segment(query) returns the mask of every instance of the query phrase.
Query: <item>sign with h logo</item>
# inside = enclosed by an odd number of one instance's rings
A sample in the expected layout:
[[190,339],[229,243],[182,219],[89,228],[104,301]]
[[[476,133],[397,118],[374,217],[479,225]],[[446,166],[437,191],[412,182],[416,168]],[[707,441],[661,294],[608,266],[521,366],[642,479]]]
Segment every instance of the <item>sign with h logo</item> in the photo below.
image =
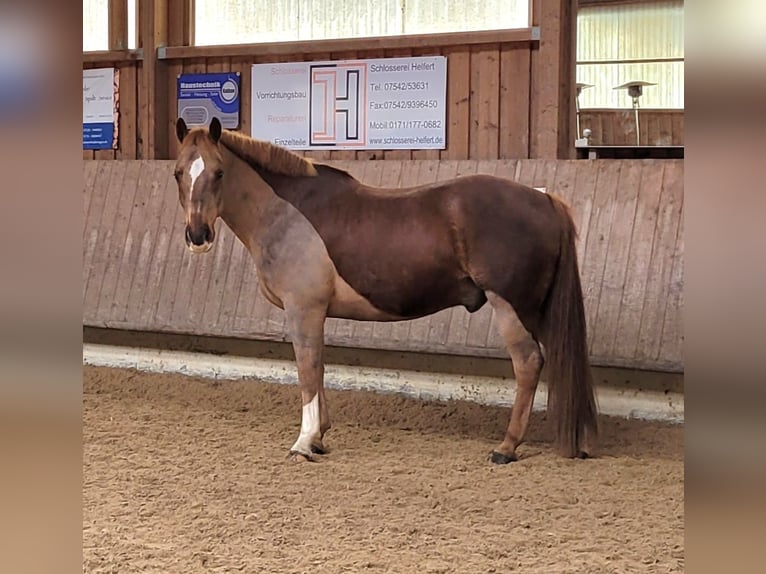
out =
[[444,149],[446,141],[446,58],[439,56],[349,61],[309,62],[282,64],[257,64],[252,67],[252,136],[292,149]]

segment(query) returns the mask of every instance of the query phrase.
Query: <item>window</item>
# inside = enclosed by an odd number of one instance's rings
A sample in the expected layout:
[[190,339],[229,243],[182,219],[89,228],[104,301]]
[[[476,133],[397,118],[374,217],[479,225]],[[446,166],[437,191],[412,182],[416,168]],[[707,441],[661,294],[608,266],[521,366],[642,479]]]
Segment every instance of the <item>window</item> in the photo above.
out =
[[83,51],[108,50],[108,0],[83,0]]
[[[83,51],[103,51],[109,49],[109,0],[83,0]],[[136,8],[137,0],[127,0],[128,4],[128,49],[135,49],[137,45],[137,32],[136,27],[137,17]]]
[[640,108],[684,109],[684,21],[683,0],[668,0],[660,2],[648,2],[614,5],[581,7],[578,12],[577,29],[577,81],[594,86],[583,90],[580,99],[580,108],[632,108],[632,100],[626,90],[615,90],[614,88],[630,81],[648,81],[657,85],[644,87],[640,102]]
[[529,0],[324,0],[320,2],[312,0],[195,0],[195,44],[206,45],[349,38],[512,28],[524,28],[529,26]]

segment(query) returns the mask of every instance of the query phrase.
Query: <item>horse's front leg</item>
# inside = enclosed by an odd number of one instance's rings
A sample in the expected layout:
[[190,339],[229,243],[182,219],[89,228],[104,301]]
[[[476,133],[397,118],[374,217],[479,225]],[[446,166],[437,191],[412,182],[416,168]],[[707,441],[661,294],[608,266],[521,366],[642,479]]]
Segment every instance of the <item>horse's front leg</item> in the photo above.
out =
[[302,456],[310,460],[313,454],[323,454],[325,450],[322,440],[324,434],[331,426],[323,386],[324,364],[324,323],[326,315],[326,309],[305,309],[301,308],[291,309],[286,307],[289,328],[296,360],[302,400],[302,414],[300,432],[298,438],[290,449],[290,454],[294,461]]

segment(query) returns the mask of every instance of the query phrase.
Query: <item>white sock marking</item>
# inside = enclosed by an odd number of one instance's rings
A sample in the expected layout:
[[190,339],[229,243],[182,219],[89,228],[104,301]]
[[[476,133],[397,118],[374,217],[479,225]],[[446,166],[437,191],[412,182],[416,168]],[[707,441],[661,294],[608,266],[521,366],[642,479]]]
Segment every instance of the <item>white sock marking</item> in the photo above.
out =
[[191,180],[190,189],[190,202],[192,195],[194,186],[197,179],[205,169],[205,165],[203,160],[200,156],[193,161],[190,166],[189,172]]
[[319,437],[320,432],[319,396],[318,392],[308,404],[303,405],[302,411],[301,430],[298,438],[291,450],[308,454],[311,454],[311,444],[313,439]]

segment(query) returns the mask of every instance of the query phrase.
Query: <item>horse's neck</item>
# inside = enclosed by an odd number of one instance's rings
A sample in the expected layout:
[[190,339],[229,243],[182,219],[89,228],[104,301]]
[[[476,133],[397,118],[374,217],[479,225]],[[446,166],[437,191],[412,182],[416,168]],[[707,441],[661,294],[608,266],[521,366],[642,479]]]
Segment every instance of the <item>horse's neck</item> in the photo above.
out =
[[248,164],[225,147],[221,145],[221,151],[225,172],[223,192],[223,204],[221,216],[224,221],[248,248],[257,237],[258,233],[268,226],[270,215],[280,200],[273,191]]

